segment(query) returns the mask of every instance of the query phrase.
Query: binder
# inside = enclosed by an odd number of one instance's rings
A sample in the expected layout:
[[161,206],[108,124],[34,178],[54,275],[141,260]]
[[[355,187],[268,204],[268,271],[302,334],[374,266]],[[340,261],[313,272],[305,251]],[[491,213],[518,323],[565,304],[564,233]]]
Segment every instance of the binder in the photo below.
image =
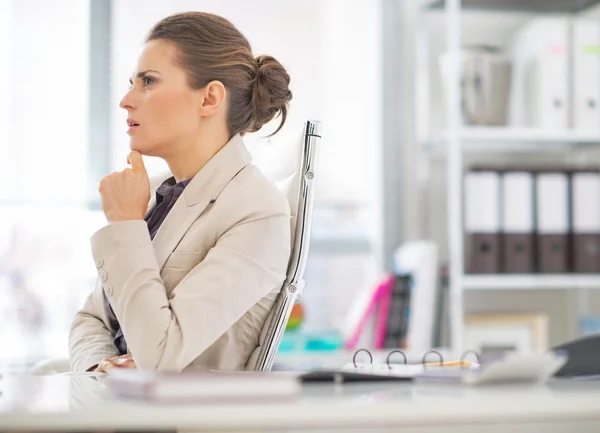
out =
[[577,273],[600,273],[600,170],[590,170],[573,171],[571,181],[573,236],[572,242],[573,248],[573,271]]
[[376,313],[377,315],[375,330],[375,345],[382,345],[385,337],[385,329],[386,325],[385,316],[381,314],[381,303],[388,302],[390,290],[393,283],[393,276],[386,273],[377,284],[367,284],[355,297],[347,315],[341,330],[342,337],[345,341],[345,349],[353,349],[357,345],[361,336],[366,328],[369,321]]
[[[477,385],[507,383],[539,383],[547,381],[567,362],[568,357],[563,351],[551,351],[533,354],[525,354],[510,352],[480,358],[477,352],[470,350],[465,352],[457,359],[445,361],[441,353],[434,350],[426,351],[419,363],[410,362],[402,350],[393,350],[388,353],[385,362],[374,362],[372,354],[365,348],[356,351],[351,361],[338,369],[316,370],[301,374],[301,379],[304,383],[316,381],[352,382],[403,381],[411,380],[426,381],[438,381],[446,383],[461,383],[467,385]],[[363,363],[357,362],[357,356],[362,352],[369,357],[369,362]],[[397,357],[398,361],[392,362],[393,357]],[[472,357],[477,362],[471,362]]]
[[389,302],[387,305],[387,317],[384,341],[381,347],[386,348],[406,348],[406,340],[408,329],[408,323],[410,307],[411,279],[411,275],[396,275],[392,284],[389,296]]
[[511,85],[510,114],[510,122],[512,126],[550,129],[565,129],[569,127],[570,100],[569,95],[569,67],[570,49],[568,20],[563,17],[537,17],[530,20],[517,31],[510,48],[513,62]]
[[465,233],[465,272],[471,274],[494,274],[500,272],[500,172],[487,168],[475,168],[465,174],[464,184],[465,198],[465,217],[464,221]]
[[534,178],[533,173],[523,170],[511,172],[504,172],[502,178],[502,265],[504,273],[533,273],[535,269],[534,236],[534,220],[533,216],[534,200]]
[[595,131],[600,130],[600,78],[600,33],[600,21],[588,19],[573,19],[573,79],[572,83],[573,95],[573,128],[580,130],[590,130]]
[[568,239],[569,225],[569,177],[566,171],[551,170],[553,171],[541,171],[536,174],[536,216],[538,273],[565,273],[569,271],[569,261],[570,251]]

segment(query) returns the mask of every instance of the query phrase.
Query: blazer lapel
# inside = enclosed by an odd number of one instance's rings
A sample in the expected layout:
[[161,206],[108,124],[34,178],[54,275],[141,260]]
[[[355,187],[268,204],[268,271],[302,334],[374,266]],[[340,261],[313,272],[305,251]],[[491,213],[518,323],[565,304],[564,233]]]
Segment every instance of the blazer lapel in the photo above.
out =
[[220,193],[236,174],[251,162],[252,158],[246,148],[241,137],[236,135],[217,153],[205,165],[194,177],[184,190],[161,225],[154,238],[153,243],[158,264],[161,270],[170,255],[175,249],[191,226],[216,199]]

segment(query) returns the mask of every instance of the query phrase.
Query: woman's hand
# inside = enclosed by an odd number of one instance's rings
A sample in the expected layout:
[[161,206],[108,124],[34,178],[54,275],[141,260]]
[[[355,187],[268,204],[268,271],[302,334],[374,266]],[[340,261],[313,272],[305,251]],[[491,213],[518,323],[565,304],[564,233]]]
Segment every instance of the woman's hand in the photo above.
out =
[[94,372],[101,372],[108,373],[111,369],[116,368],[126,368],[135,369],[137,368],[135,362],[130,354],[109,358],[105,358],[99,363]]
[[120,172],[115,172],[104,178],[100,181],[99,190],[101,196],[103,209],[108,222],[114,222],[130,220],[144,219],[150,198],[150,185],[149,178],[140,153],[136,151],[132,151],[128,157],[128,162],[132,166]]

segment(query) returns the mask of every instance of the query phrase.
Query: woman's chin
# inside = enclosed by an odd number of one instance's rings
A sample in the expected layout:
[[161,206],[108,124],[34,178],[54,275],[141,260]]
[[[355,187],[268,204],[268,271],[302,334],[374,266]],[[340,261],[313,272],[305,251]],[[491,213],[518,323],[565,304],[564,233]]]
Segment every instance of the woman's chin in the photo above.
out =
[[142,145],[134,139],[131,139],[129,143],[129,147],[131,151],[136,151],[140,153],[141,154],[146,155],[148,151],[147,147]]

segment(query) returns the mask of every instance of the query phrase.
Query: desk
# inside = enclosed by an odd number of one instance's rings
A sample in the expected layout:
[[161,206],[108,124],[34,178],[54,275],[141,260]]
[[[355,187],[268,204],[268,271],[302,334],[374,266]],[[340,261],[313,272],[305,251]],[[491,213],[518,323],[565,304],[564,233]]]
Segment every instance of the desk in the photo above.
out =
[[10,376],[0,379],[0,431],[85,431],[114,430],[243,431],[261,431],[265,429],[278,432],[309,431],[316,428],[320,431],[371,432],[430,432],[434,431],[472,433],[493,432],[514,433],[522,431],[548,433],[575,431],[579,432],[600,432],[600,381],[556,381],[540,386],[508,385],[483,388],[469,388],[446,384],[391,383],[383,384],[352,384],[344,385],[324,384],[305,386],[303,393],[294,401],[271,403],[257,401],[250,404],[208,404],[166,405],[114,400],[103,384],[103,378],[89,375],[69,376]]

